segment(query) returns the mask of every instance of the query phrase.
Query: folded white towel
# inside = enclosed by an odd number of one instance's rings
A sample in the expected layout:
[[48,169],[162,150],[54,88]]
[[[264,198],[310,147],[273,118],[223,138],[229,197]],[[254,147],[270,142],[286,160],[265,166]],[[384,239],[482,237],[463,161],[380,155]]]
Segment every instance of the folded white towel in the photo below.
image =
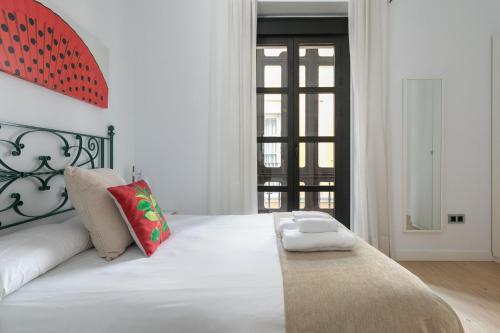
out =
[[335,232],[336,232],[338,228],[338,221],[331,217],[327,218],[311,217],[309,218],[298,218],[294,219],[300,232],[307,233]]
[[295,219],[302,218],[309,218],[313,217],[322,218],[332,218],[330,217],[332,216],[327,213],[319,211],[292,211],[292,214]]
[[346,251],[352,249],[356,242],[356,236],[351,231],[344,227],[339,227],[337,232],[311,233],[302,233],[297,229],[287,230],[283,230],[282,237],[282,243],[284,248],[289,251],[311,252],[314,251]]
[[279,233],[282,234],[284,230],[291,230],[299,228],[293,219],[294,218],[281,218],[279,221]]

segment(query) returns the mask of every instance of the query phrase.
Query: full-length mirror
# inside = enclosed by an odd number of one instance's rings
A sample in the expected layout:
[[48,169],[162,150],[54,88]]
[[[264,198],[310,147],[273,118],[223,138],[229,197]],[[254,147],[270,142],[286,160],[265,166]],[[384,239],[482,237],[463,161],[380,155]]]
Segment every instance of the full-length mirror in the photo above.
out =
[[404,79],[404,86],[404,162],[405,166],[404,187],[404,203],[405,207],[403,221],[405,231],[413,232],[424,231],[440,231],[444,214],[443,201],[443,131],[443,79]]

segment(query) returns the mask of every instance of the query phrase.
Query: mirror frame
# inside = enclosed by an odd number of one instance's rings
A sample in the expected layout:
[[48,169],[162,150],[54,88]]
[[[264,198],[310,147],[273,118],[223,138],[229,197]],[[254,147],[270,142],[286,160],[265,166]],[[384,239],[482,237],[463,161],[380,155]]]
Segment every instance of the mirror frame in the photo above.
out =
[[[445,79],[440,77],[430,77],[432,76],[416,77],[412,76],[403,78],[403,104],[402,127],[402,194],[401,196],[402,200],[401,204],[402,206],[401,219],[403,227],[403,232],[408,233],[438,233],[442,232],[447,220],[446,181],[446,98]],[[441,182],[440,186],[441,190],[441,211],[440,228],[433,230],[411,230],[407,229],[406,213],[407,205],[406,201],[407,197],[407,126],[408,108],[407,104],[408,90],[408,80],[440,80],[442,93],[441,102],[441,157],[440,174]]]

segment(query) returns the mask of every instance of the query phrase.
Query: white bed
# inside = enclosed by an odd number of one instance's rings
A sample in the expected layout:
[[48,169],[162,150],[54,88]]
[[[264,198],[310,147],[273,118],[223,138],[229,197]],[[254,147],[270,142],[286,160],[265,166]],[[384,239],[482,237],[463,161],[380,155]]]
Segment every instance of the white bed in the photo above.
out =
[[174,235],[151,257],[147,259],[136,246],[132,246],[118,259],[108,262],[97,256],[94,249],[83,252],[26,285],[0,302],[0,333],[32,332],[51,333],[147,332],[284,332],[285,328],[282,276],[272,215],[251,215],[214,217],[176,216],[168,217]]

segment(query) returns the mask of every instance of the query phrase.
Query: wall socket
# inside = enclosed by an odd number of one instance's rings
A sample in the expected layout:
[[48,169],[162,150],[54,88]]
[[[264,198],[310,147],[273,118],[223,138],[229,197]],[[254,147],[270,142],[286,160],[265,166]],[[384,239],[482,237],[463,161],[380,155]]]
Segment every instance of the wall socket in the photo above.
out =
[[465,214],[448,214],[448,224],[465,224]]

